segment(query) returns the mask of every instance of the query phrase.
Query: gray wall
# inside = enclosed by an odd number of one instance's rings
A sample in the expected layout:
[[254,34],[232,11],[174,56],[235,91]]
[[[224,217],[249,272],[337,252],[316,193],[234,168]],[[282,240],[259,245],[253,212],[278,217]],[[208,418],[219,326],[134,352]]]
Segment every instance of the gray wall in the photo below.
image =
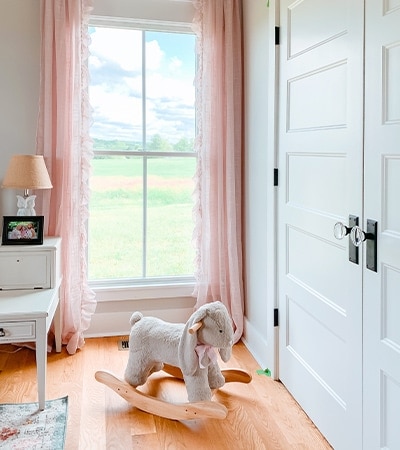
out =
[[274,253],[275,239],[274,216],[275,194],[273,185],[274,151],[274,124],[275,56],[274,33],[275,2],[270,2],[271,7],[267,7],[267,2],[259,0],[244,0],[244,43],[245,65],[245,145],[246,152],[245,165],[245,289],[246,293],[245,300],[245,342],[262,367],[273,370],[275,364],[274,355],[275,344],[274,339],[273,314],[275,298],[275,266]]
[[[0,179],[2,181],[10,159],[13,154],[35,154],[37,116],[39,92],[40,44],[40,31],[39,0],[0,0],[0,104]],[[7,189],[0,189],[0,216],[16,214],[16,191]]]

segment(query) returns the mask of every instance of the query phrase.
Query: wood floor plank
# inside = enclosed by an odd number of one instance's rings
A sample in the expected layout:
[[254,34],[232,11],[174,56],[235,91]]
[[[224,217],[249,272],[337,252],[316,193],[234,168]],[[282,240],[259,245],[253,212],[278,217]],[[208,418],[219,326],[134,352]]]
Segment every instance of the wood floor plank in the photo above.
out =
[[[47,399],[69,395],[69,414],[67,430],[66,450],[127,450],[131,449],[148,450],[240,450],[326,450],[331,448],[323,437],[282,384],[256,372],[260,367],[242,343],[235,345],[231,361],[220,366],[242,368],[250,372],[253,378],[249,384],[237,383],[228,383],[214,394],[213,400],[224,404],[229,412],[225,420],[203,419],[176,421],[162,418],[145,413],[132,406],[113,391],[95,380],[94,375],[97,370],[109,370],[122,377],[128,360],[128,351],[118,351],[118,337],[87,339],[85,347],[74,355],[67,355],[64,347],[61,354],[51,353],[48,357]],[[0,352],[0,403],[37,401],[36,367],[34,351],[25,348],[14,354]],[[184,383],[163,372],[159,372],[153,375],[140,390],[168,401],[181,402],[188,401]]]
[[79,448],[93,448],[106,449],[107,435],[104,431],[107,424],[107,417],[104,413],[106,405],[106,399],[104,390],[99,384],[93,382],[94,373],[97,369],[98,365],[105,364],[106,357],[109,347],[102,344],[101,341],[94,341],[90,354],[86,355],[84,350],[80,352],[83,356],[82,389],[83,394],[81,399],[80,416],[80,429]]

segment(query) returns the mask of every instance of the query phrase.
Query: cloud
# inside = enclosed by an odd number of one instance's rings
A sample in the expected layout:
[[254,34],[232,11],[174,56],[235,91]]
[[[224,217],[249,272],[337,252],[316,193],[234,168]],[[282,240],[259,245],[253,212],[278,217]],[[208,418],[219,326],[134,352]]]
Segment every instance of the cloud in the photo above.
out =
[[[142,109],[142,64],[141,45],[142,32],[137,30],[126,30],[103,28],[97,28],[92,35],[90,66],[91,81],[90,94],[94,122],[91,131],[93,137],[104,139],[116,139],[134,141],[142,141],[141,135],[143,118]],[[183,137],[194,138],[194,100],[193,74],[188,76],[182,60],[174,54],[174,48],[162,47],[162,33],[158,33],[160,38],[146,42],[146,125],[148,137],[157,133],[174,144]]]
[[[141,67],[141,51],[137,49],[141,49],[141,32],[137,30],[120,29],[110,28],[96,28],[95,32],[91,34],[91,40],[90,51],[91,55],[97,57],[96,61],[96,65],[101,65],[104,61],[114,63],[125,71],[138,71]],[[131,52],[129,59],[126,57],[128,48],[137,50]]]
[[183,62],[178,58],[174,56],[174,57],[171,58],[169,64],[169,70],[172,72],[178,72],[179,70],[182,66]]
[[160,67],[165,57],[165,53],[161,50],[157,41],[153,40],[154,41],[146,42],[146,69],[152,71],[158,70]]

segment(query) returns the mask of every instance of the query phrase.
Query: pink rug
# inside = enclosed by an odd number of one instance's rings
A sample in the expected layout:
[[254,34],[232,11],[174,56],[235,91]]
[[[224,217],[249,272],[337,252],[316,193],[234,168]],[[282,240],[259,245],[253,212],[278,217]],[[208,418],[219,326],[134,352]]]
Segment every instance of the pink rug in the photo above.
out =
[[6,404],[0,404],[0,449],[15,450],[63,450],[64,446],[67,418],[68,396],[62,398],[53,400],[46,401],[46,409],[39,412],[38,403]]

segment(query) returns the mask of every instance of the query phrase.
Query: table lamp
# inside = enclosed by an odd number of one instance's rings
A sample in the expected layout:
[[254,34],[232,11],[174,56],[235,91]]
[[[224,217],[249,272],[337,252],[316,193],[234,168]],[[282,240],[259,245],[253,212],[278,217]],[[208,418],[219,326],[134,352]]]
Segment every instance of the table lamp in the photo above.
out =
[[36,212],[34,208],[36,195],[29,195],[29,189],[49,189],[53,187],[42,155],[14,155],[11,159],[6,173],[1,186],[3,188],[24,189],[24,196],[17,195],[18,216],[35,216]]

